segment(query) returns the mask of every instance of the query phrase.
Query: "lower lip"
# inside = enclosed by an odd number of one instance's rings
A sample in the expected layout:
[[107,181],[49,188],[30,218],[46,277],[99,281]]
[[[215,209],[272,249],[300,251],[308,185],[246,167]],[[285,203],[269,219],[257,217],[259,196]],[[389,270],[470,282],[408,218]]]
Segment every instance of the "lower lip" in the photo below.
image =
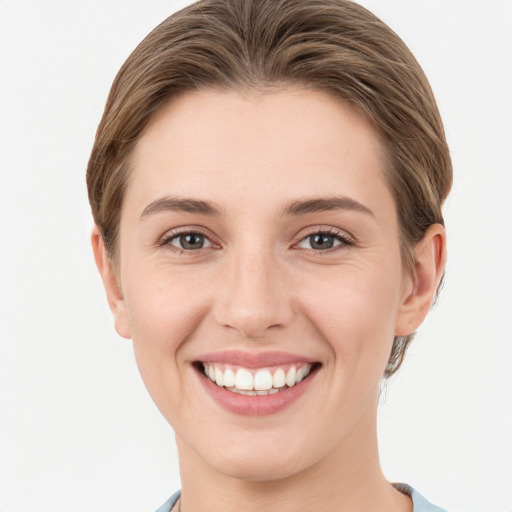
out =
[[254,396],[244,395],[226,390],[226,389],[215,384],[201,372],[198,370],[199,376],[202,383],[206,390],[217,404],[226,410],[239,415],[250,416],[263,416],[277,413],[283,410],[299,399],[308,388],[318,372],[318,368],[314,368],[306,378],[293,386],[273,394],[258,396]]

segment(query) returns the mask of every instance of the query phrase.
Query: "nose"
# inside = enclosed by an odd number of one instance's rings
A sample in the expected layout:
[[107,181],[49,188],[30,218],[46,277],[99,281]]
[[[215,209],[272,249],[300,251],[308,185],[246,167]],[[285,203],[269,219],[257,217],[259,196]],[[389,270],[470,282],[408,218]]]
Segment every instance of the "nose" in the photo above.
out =
[[219,285],[216,295],[214,313],[216,321],[223,326],[236,331],[245,338],[263,338],[272,330],[285,327],[290,324],[293,315],[292,292],[291,282],[282,266],[271,256],[247,251],[232,256],[224,266],[218,281]]

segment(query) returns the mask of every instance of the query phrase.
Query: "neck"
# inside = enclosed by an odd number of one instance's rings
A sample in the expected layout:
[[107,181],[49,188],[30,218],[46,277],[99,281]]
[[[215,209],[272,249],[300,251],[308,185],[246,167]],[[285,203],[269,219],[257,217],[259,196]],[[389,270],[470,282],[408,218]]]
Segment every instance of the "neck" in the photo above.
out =
[[410,499],[393,488],[383,475],[379,462],[376,426],[376,406],[371,410],[375,418],[361,418],[347,438],[317,463],[285,478],[267,481],[253,481],[238,479],[218,472],[204,461],[190,446],[177,436],[182,486],[181,512],[205,512],[212,509],[228,512],[240,511],[242,503],[244,511],[251,512],[276,509],[280,512],[310,512],[314,510],[325,512],[375,512],[385,510],[397,512],[412,512],[412,504]]

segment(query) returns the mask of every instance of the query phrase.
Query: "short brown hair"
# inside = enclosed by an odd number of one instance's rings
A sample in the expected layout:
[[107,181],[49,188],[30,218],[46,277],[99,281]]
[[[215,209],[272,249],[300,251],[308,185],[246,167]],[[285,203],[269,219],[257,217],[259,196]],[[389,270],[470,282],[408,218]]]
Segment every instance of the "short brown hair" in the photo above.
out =
[[[351,103],[364,112],[378,130],[387,151],[386,176],[396,204],[404,266],[412,272],[414,264],[413,248],[431,224],[443,222],[441,207],[451,187],[452,177],[451,161],[441,120],[431,88],[420,66],[402,40],[385,24],[366,9],[349,0],[201,0],[172,15],[152,31],[127,59],[114,80],[98,130],[87,170],[87,184],[93,216],[102,234],[109,255],[115,262],[118,230],[123,197],[130,170],[130,158],[136,143],[152,116],[171,99],[187,91],[213,87],[235,90],[300,85],[324,91]],[[398,369],[413,335],[396,338],[384,376],[389,377]]]

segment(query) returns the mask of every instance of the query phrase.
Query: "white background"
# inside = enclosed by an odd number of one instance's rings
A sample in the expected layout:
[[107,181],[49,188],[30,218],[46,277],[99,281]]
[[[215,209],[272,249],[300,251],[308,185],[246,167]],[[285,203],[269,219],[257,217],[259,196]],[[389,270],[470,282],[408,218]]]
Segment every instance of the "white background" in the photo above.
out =
[[[172,432],[148,397],[137,372],[129,342],[116,336],[93,261],[88,239],[91,223],[85,187],[85,170],[94,135],[112,79],[125,58],[147,32],[185,2],[134,0],[0,0],[0,168],[0,508],[1,512],[152,511],[180,486]],[[365,4],[399,33],[416,55],[430,79],[445,122],[455,170],[455,186],[445,209],[449,238],[449,261],[446,285],[439,304],[419,333],[400,374],[390,383],[380,413],[380,437],[383,467],[390,480],[409,482],[430,499],[454,512],[512,512],[512,503],[512,27],[512,0],[365,0]]]

